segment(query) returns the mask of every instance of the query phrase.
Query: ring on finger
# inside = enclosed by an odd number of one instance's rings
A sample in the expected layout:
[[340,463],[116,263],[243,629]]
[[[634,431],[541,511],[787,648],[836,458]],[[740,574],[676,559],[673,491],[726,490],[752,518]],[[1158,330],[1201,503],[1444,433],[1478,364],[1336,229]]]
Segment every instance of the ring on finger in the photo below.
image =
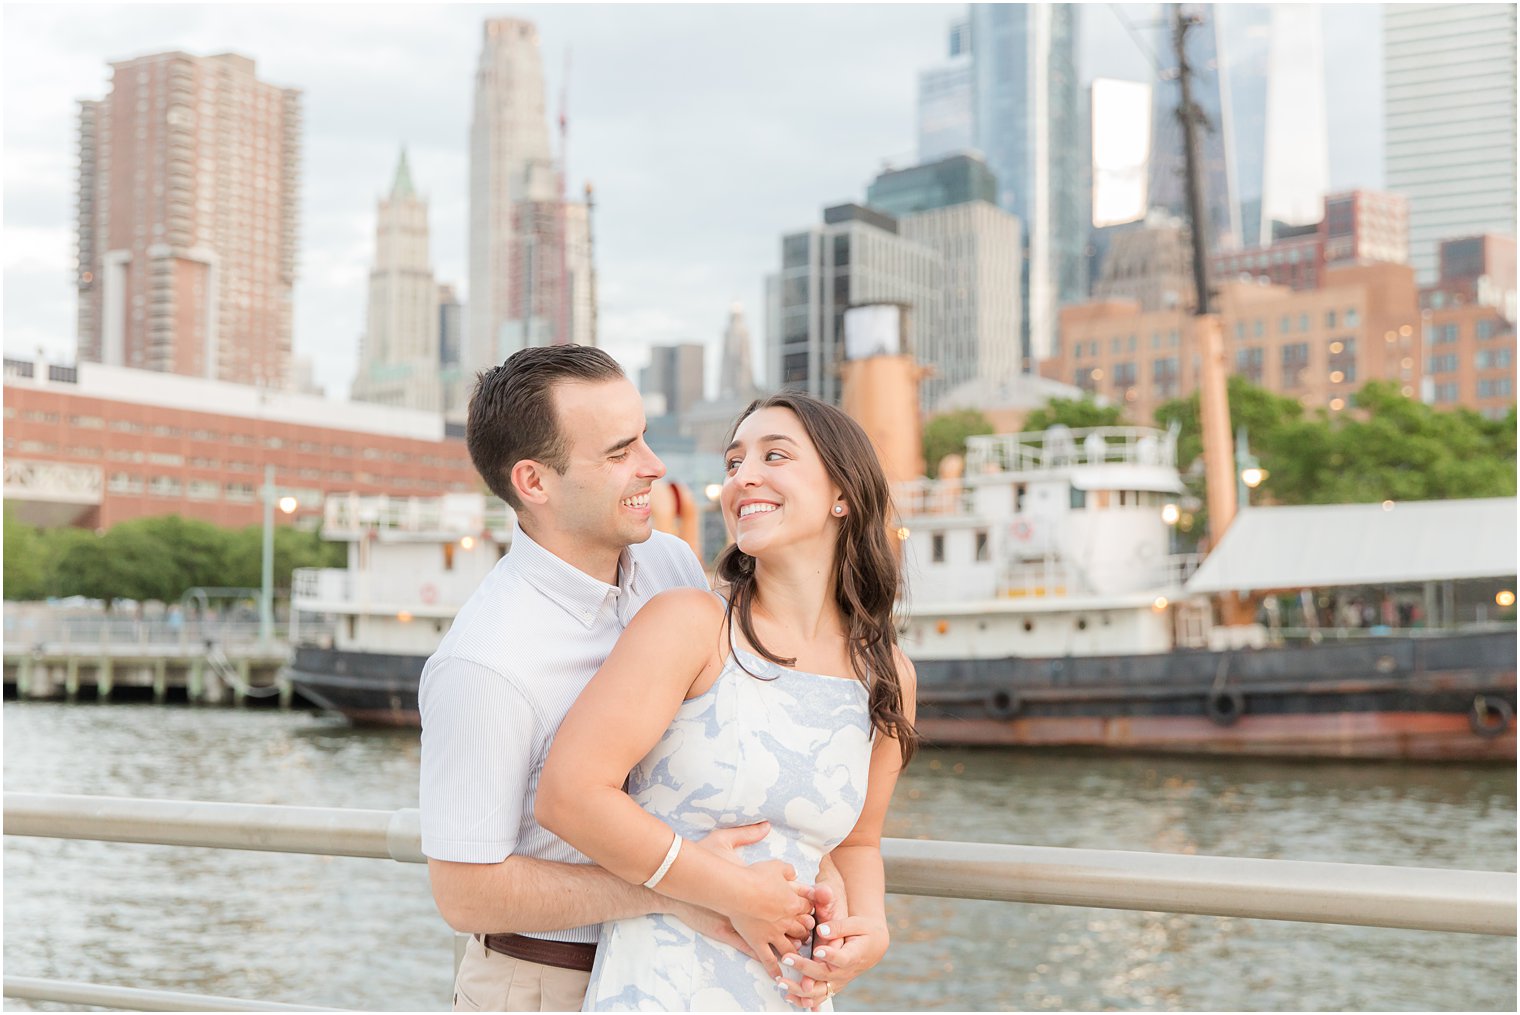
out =
[[826,991],[825,1001],[830,1000],[838,994],[839,992],[833,985],[826,982],[827,992]]

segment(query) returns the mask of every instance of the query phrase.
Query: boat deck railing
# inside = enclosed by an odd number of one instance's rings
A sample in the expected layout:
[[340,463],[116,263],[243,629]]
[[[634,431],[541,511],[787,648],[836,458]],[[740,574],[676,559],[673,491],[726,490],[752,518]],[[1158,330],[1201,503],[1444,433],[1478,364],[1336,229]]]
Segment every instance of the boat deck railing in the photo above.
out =
[[1081,465],[1124,464],[1176,468],[1176,437],[1174,433],[1146,427],[1120,426],[1069,429],[1062,427],[1027,433],[971,436],[967,440],[965,472],[966,477],[1002,472],[1040,471]]
[[485,533],[510,533],[516,513],[500,499],[479,494],[455,494],[438,497],[396,497],[347,493],[327,497],[324,503],[323,534],[326,539],[359,539],[370,533],[422,536],[450,535],[455,537]]
[[[882,845],[888,891],[901,894],[1509,936],[1517,934],[1515,873],[888,838]],[[4,830],[6,835],[377,858],[422,864],[419,812],[413,808],[390,811],[22,793],[4,794]],[[8,997],[139,1010],[325,1010],[311,1007],[6,975],[3,994]]]

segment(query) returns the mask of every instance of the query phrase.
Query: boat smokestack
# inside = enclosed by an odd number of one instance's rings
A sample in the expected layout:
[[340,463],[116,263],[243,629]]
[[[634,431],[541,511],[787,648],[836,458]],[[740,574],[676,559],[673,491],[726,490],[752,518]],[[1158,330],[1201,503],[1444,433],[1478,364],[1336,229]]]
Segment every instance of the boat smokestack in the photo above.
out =
[[897,303],[875,303],[850,307],[844,314],[845,358],[841,366],[841,408],[861,425],[874,445],[889,483],[895,484],[921,478],[925,473],[918,385],[928,371],[914,360],[907,341],[908,307]]

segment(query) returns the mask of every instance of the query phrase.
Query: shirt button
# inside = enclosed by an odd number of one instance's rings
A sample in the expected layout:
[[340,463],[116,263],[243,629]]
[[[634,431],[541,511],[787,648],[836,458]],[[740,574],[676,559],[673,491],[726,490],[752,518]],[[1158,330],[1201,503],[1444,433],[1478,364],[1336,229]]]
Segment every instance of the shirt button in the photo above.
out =
[[593,620],[594,614],[588,611],[583,613],[583,619],[588,622]]

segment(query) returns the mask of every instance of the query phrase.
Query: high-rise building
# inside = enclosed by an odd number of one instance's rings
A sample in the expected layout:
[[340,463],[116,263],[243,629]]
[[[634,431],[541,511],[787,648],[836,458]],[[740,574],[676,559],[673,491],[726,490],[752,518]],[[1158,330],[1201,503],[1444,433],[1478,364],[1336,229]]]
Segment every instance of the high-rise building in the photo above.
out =
[[494,18],[484,22],[482,48],[476,74],[470,153],[468,335],[463,362],[466,375],[500,362],[524,327],[513,305],[513,287],[523,285],[524,272],[533,270],[542,250],[519,242],[519,221],[525,218],[536,227],[543,219],[535,209],[519,214],[517,203],[555,201],[560,197],[551,159],[538,31],[531,22],[510,18]]
[[686,343],[670,346],[654,346],[650,348],[651,364],[640,372],[640,391],[647,396],[658,396],[667,416],[679,416],[703,400],[705,368],[705,346],[698,343]]
[[1086,298],[1087,278],[1084,256],[1090,217],[1085,187],[1082,95],[1077,68],[1078,18],[1073,4],[974,4],[969,8],[974,70],[976,148],[983,153],[999,187],[998,204],[1025,225],[1025,253],[1021,267],[1021,301],[1023,352],[1026,365],[1050,355],[1055,343],[1059,303]]
[[1232,187],[1233,181],[1227,139],[1230,133],[1220,67],[1216,6],[1212,4],[1163,4],[1157,51],[1160,62],[1159,78],[1153,90],[1152,139],[1149,179],[1149,205],[1185,220],[1189,218],[1183,129],[1177,113],[1181,100],[1180,80],[1172,27],[1181,6],[1183,16],[1200,19],[1188,33],[1188,62],[1193,71],[1190,88],[1192,100],[1205,117],[1205,126],[1198,132],[1205,210],[1209,228],[1206,234],[1210,251],[1238,247],[1241,233]]
[[942,259],[933,251],[902,236],[897,221],[885,213],[855,203],[825,208],[823,224],[782,237],[777,307],[771,309],[780,327],[768,326],[767,369],[775,387],[799,389],[837,404],[840,391],[839,365],[843,359],[843,314],[852,305],[874,302],[898,302],[909,306],[909,347],[915,349],[923,323],[936,320],[942,295]]
[[918,312],[912,336],[914,358],[932,368],[932,373],[922,381],[920,390],[925,410],[936,411],[941,398],[954,388],[976,377],[1002,383],[1020,374],[1022,362],[1020,298],[1021,227],[1017,218],[996,206],[997,183],[983,161],[973,154],[958,154],[936,162],[881,174],[868,188],[868,205],[896,216],[901,236],[939,255],[943,288],[935,312]]
[[437,300],[439,324],[439,366],[444,367],[457,367],[461,361],[463,334],[463,306],[453,286],[446,283],[439,283],[437,290]]
[[1218,56],[1225,115],[1220,128],[1225,132],[1233,195],[1238,208],[1241,246],[1252,247],[1271,242],[1270,222],[1264,235],[1262,225],[1263,182],[1267,155],[1267,109],[1268,71],[1273,39],[1272,3],[1230,3],[1216,5]]
[[1099,229],[1144,219],[1148,208],[1148,170],[1151,140],[1152,88],[1149,84],[1098,77],[1089,88],[1091,168],[1091,224]]
[[253,60],[231,53],[205,57],[169,52],[113,63],[111,91],[104,99],[80,102],[78,197],[78,339],[80,360],[279,388],[291,385],[292,309],[300,202],[301,93],[258,80]]
[[1192,255],[1190,239],[1185,223],[1159,210],[1152,212],[1142,221],[1115,226],[1109,231],[1107,247],[1100,276],[1094,284],[1092,296],[1093,301],[1132,300],[1145,312],[1191,308],[1193,301]]
[[429,411],[443,410],[440,376],[440,322],[437,285],[430,265],[428,204],[415,190],[406,156],[403,149],[389,194],[378,202],[374,264],[370,273],[367,328],[360,352],[358,372],[351,390],[351,400]]
[[944,156],[971,149],[975,146],[975,96],[970,23],[963,20],[952,24],[949,35],[949,57],[944,63],[921,72],[919,76],[918,107],[918,158],[920,162],[929,162]]
[[723,351],[720,366],[718,399],[722,401],[750,399],[758,392],[752,367],[751,342],[750,333],[744,318],[742,305],[735,303],[731,308],[728,324],[723,335]]
[[1516,234],[1516,114],[1516,7],[1512,4],[1389,4],[1383,12],[1385,126],[1384,133],[1385,187],[1410,197],[1410,256],[1422,283],[1432,283],[1437,277],[1437,246],[1441,240],[1487,233]]
[[898,170],[888,170],[877,176],[867,189],[867,205],[897,218],[915,213],[975,201],[998,204],[997,181],[983,160],[976,155],[962,153]]
[[1328,128],[1324,78],[1324,56],[1321,27],[1323,14],[1318,4],[1272,3],[1270,21],[1271,30],[1266,93],[1266,128],[1260,216],[1264,240],[1279,226],[1295,227],[1315,224],[1322,214],[1324,197],[1329,190]]

